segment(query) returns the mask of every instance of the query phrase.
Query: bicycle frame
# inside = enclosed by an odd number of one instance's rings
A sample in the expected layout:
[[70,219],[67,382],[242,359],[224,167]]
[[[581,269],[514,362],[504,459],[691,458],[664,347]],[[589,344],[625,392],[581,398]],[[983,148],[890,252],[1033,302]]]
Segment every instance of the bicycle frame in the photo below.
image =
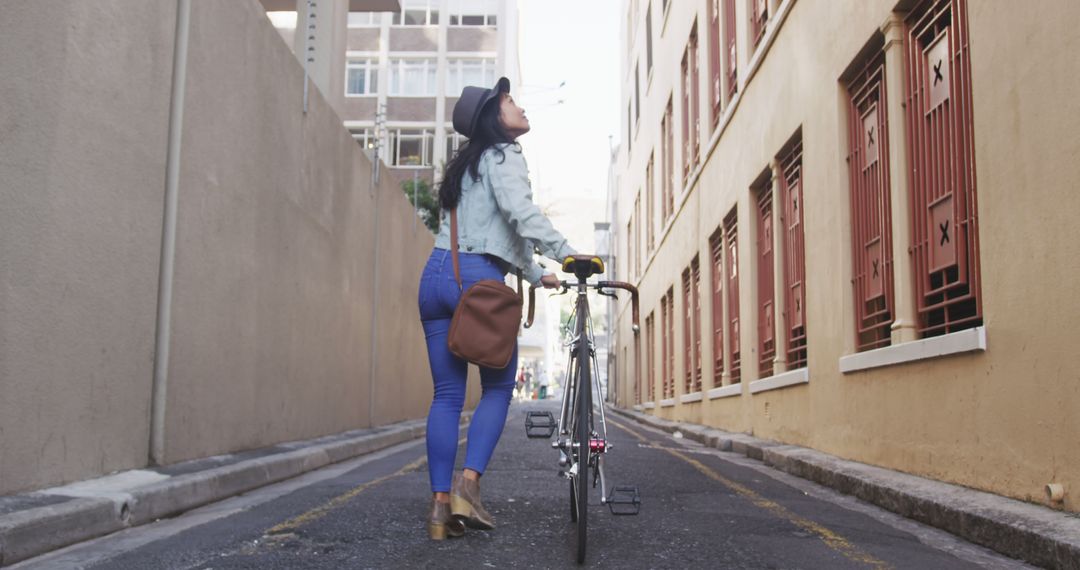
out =
[[[580,279],[576,282],[561,281],[564,294],[572,289],[576,291],[575,309],[568,324],[572,324],[575,331],[567,345],[571,356],[567,371],[557,428],[557,437],[551,446],[561,450],[560,465],[569,467],[563,474],[572,479],[578,475],[580,468],[577,464],[577,449],[583,443],[590,446],[589,463],[594,469],[593,488],[599,481],[601,492],[601,505],[608,502],[608,491],[603,456],[612,446],[608,442],[605,407],[599,380],[598,362],[595,357],[595,344],[590,310],[587,296],[589,288],[595,288],[600,294],[615,296],[610,292],[605,292],[604,288],[618,288],[632,292],[634,333],[638,332],[638,299],[636,288],[626,283],[611,281],[591,283]],[[577,370],[581,344],[586,342],[588,358],[591,362],[592,374],[589,388],[593,395],[589,412],[588,442],[573,441],[577,415],[578,390],[583,389]],[[594,412],[599,409],[599,433],[594,422]]]

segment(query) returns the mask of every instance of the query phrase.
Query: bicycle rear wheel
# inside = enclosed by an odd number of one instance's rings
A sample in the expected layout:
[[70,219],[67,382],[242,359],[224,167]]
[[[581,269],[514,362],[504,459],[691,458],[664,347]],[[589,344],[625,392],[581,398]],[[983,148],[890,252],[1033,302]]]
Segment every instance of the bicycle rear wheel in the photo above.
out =
[[588,343],[582,329],[579,335],[580,339],[577,358],[578,374],[575,438],[578,445],[577,463],[578,469],[573,483],[576,487],[577,555],[577,563],[584,563],[586,555],[588,491],[590,480],[589,474],[591,427],[591,374]]

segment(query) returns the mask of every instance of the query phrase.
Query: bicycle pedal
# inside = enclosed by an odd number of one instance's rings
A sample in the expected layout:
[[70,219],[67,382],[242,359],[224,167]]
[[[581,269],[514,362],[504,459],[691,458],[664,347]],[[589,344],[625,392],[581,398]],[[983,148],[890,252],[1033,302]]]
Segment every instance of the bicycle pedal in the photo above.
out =
[[614,515],[638,515],[640,511],[641,500],[637,487],[625,486],[613,488],[606,501],[610,511]]
[[525,419],[526,433],[528,438],[551,438],[557,428],[557,424],[551,412],[545,411],[528,411]]

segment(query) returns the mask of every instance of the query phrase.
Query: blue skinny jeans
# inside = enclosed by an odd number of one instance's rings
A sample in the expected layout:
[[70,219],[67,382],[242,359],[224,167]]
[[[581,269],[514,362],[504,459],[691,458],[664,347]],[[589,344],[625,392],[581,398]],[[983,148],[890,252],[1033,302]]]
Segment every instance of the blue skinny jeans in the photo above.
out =
[[[435,248],[421,275],[418,297],[419,312],[425,334],[434,387],[434,394],[428,417],[426,438],[430,483],[433,492],[449,492],[457,450],[460,417],[465,402],[468,363],[454,355],[448,350],[447,339],[452,317],[462,293],[455,280],[451,251]],[[502,432],[515,385],[518,353],[516,345],[510,363],[503,369],[480,368],[482,395],[469,427],[464,467],[483,474]],[[503,280],[504,274],[492,258],[482,255],[459,252],[460,269],[463,288],[467,290],[475,282],[485,279]]]

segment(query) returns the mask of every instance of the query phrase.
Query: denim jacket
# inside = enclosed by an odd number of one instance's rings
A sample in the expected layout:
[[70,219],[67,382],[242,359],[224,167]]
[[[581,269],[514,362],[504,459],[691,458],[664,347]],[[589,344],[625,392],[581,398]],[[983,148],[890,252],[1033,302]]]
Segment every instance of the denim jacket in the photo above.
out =
[[[504,270],[521,269],[526,280],[538,287],[544,271],[533,259],[534,249],[561,264],[565,257],[577,253],[533,202],[526,161],[519,146],[515,144],[497,145],[502,153],[490,147],[483,155],[478,166],[479,179],[473,180],[468,172],[463,177],[461,198],[457,208],[459,252],[490,254],[502,260]],[[450,250],[450,211],[444,210],[441,215],[440,228],[434,247]]]

